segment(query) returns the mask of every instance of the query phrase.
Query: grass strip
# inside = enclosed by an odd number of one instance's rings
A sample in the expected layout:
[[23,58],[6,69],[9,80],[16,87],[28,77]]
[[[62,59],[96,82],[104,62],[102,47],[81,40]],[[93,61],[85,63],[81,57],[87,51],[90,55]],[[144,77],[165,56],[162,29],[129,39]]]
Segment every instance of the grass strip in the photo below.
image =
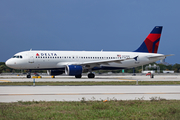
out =
[[[61,86],[66,85],[73,86],[94,85],[136,85],[136,81],[125,81],[121,82],[123,81],[117,82],[119,81],[107,82],[97,82],[91,81],[93,82],[86,81],[88,82],[36,82],[35,85],[41,86],[42,84],[42,86],[46,85],[53,86]],[[180,85],[180,81],[140,81],[139,80],[138,85]],[[1,82],[0,85],[3,86],[29,86],[33,85],[33,82]]]
[[83,99],[79,102],[57,102],[59,101],[49,102],[41,101],[23,102],[21,101],[13,103],[0,103],[0,118],[1,120],[14,119],[23,120],[28,119],[32,120],[51,119],[66,119],[71,120],[71,119],[75,120],[92,119],[158,119],[179,120],[180,118],[180,101],[160,99],[153,98],[149,101],[141,100],[142,99],[137,100],[127,101],[110,100],[107,102],[92,100],[87,101]]

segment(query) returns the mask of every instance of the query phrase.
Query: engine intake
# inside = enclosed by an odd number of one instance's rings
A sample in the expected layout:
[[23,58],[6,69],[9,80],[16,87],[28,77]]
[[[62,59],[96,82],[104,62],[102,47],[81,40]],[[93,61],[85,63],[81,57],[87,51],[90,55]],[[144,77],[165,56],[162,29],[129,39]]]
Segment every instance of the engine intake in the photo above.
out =
[[47,74],[50,75],[60,75],[64,73],[64,71],[60,70],[47,70]]
[[83,70],[82,67],[83,66],[77,65],[67,65],[65,69],[65,73],[68,75],[74,76],[79,75],[81,75]]

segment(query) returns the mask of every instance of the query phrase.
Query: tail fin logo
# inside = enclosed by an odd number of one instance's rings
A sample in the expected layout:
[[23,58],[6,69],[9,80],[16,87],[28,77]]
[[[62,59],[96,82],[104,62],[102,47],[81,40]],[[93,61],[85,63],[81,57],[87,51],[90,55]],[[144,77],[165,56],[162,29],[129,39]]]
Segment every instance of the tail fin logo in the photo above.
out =
[[158,26],[154,27],[154,28],[144,41],[141,45],[135,52],[142,52],[153,53],[157,53],[160,40],[162,28],[162,26]]

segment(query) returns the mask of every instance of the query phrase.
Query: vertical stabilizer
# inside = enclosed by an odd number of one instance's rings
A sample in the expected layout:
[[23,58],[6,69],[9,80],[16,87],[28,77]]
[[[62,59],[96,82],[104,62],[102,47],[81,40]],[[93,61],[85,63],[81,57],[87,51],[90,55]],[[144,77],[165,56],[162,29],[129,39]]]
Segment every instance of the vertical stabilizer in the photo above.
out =
[[157,53],[160,40],[162,28],[164,27],[161,26],[155,26],[154,28],[144,41],[138,49],[133,52],[142,52],[153,53]]

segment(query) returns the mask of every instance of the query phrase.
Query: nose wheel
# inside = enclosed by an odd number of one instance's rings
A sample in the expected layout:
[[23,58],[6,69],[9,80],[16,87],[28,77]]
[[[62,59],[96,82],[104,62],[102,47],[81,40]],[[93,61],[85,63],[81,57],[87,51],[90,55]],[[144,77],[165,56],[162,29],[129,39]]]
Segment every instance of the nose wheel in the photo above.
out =
[[31,75],[27,75],[27,78],[31,78]]
[[91,73],[89,73],[88,76],[88,78],[95,78],[95,74]]
[[31,70],[29,70],[29,72],[27,74],[27,78],[31,78]]

